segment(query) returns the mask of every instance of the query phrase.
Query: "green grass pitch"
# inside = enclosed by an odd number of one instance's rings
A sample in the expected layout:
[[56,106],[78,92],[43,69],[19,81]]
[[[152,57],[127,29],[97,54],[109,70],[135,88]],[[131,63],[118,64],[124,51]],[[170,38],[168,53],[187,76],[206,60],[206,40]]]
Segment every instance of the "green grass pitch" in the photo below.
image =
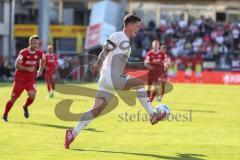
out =
[[[144,120],[145,111],[138,102],[135,107],[129,107],[122,100],[116,109],[100,118],[93,120],[87,128],[83,130],[71,146],[71,150],[65,150],[63,146],[66,128],[74,127],[77,122],[69,122],[63,121],[57,118],[54,111],[56,103],[64,99],[74,99],[71,110],[73,113],[79,113],[85,111],[93,105],[93,99],[79,96],[73,96],[56,93],[55,98],[47,99],[47,93],[45,84],[38,84],[38,89],[36,101],[30,106],[30,118],[26,120],[23,116],[22,106],[27,96],[26,91],[16,102],[9,115],[9,123],[0,122],[0,160],[16,160],[20,159],[27,160],[100,160],[155,160],[159,159],[172,160],[203,160],[207,159],[226,160],[240,160],[240,86],[214,85],[192,84],[174,84],[174,90],[164,97],[163,102],[169,106],[173,114],[170,119],[153,126],[147,121]],[[0,94],[1,98],[0,107],[2,116],[6,101],[10,98],[11,90],[11,85],[0,85]],[[97,84],[91,84],[90,87],[96,88]],[[136,117],[140,111],[140,118]],[[154,106],[158,103],[154,101]]]

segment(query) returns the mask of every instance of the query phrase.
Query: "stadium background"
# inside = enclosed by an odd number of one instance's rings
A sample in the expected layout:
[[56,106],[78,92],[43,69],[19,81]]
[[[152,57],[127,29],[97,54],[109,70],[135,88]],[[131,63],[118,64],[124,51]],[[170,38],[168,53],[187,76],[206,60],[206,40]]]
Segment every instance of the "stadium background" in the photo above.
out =
[[[0,121],[0,160],[13,159],[35,160],[70,159],[78,159],[151,160],[159,159],[172,160],[203,160],[207,159],[226,160],[240,160],[240,155],[239,90],[240,77],[239,68],[239,33],[240,5],[238,0],[221,1],[217,0],[168,0],[142,1],[124,0],[114,1],[113,6],[109,8],[101,2],[102,7],[97,7],[97,21],[102,23],[106,22],[115,26],[104,25],[108,32],[101,33],[100,24],[95,24],[91,16],[94,6],[98,1],[66,0],[0,0],[0,93],[1,99],[0,104],[1,114],[4,110],[5,104],[11,95],[14,64],[18,51],[28,45],[28,37],[33,34],[40,34],[42,41],[42,48],[46,51],[47,43],[53,43],[59,56],[62,67],[59,68],[58,77],[67,78],[74,91],[75,95],[64,92],[56,92],[55,98],[46,98],[48,93],[43,79],[38,79],[36,100],[31,106],[29,120],[23,117],[22,105],[27,96],[26,92],[21,96],[14,106],[10,114],[8,123]],[[130,107],[120,97],[118,107],[110,113],[95,120],[85,129],[72,145],[70,150],[65,150],[63,146],[66,129],[76,126],[76,121],[66,121],[58,118],[55,110],[60,102],[71,102],[71,111],[76,114],[87,111],[92,104],[93,98],[81,96],[81,86],[97,91],[97,83],[71,83],[82,81],[82,70],[76,69],[84,63],[92,64],[101,47],[102,42],[113,30],[121,29],[122,16],[127,13],[135,13],[143,17],[144,24],[143,29],[135,39],[132,56],[128,65],[128,71],[137,76],[145,75],[146,71],[142,64],[144,53],[149,49],[152,38],[157,37],[168,46],[168,53],[172,55],[174,62],[169,74],[177,76],[171,78],[174,90],[165,95],[161,103],[167,104],[170,108],[172,113],[170,121],[165,121],[153,126],[146,120],[138,120],[138,112],[143,117],[146,113],[137,100],[135,107]],[[89,28],[93,29],[93,35],[104,35],[102,39],[92,41],[86,37]],[[114,7],[119,7],[119,16],[113,16]],[[48,10],[49,26],[42,13],[46,14]],[[225,85],[211,85],[202,83],[216,83]],[[88,52],[91,56],[85,58],[84,54]],[[88,50],[86,43],[88,39],[90,42]],[[153,101],[153,107],[160,103]],[[123,94],[128,99],[132,100],[127,94]],[[68,59],[75,56],[79,58]],[[186,26],[186,22],[192,22]],[[197,75],[201,72],[202,76]]]

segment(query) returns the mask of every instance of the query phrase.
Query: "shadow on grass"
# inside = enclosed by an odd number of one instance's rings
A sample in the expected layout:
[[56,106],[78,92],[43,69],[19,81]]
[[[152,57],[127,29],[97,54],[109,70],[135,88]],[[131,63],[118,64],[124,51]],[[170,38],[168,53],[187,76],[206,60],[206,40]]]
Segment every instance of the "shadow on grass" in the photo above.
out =
[[190,111],[191,110],[193,112],[206,113],[218,113],[215,111],[207,110],[203,110],[189,109],[174,109],[172,110],[179,111]]
[[192,105],[198,106],[211,107],[222,107],[225,105],[217,104],[204,103],[198,102],[189,102],[185,103],[187,102],[175,101],[165,101],[166,103],[173,104],[177,104]]
[[[31,122],[27,123],[23,122],[12,122],[12,121],[9,123],[13,123],[25,125],[29,125],[36,126],[47,127],[59,129],[68,129],[72,127],[60,125],[47,124],[41,123]],[[98,130],[97,130],[94,128],[87,128],[83,130],[86,130],[84,131],[98,132],[102,132],[104,131]]]
[[[79,97],[81,98],[74,98],[76,99],[72,98],[70,99],[73,101],[86,102],[87,102],[91,101],[85,98]],[[53,97],[48,99],[57,100],[63,100],[67,98],[65,97]]]
[[142,156],[152,158],[150,157],[154,158],[170,160],[205,160],[207,156],[206,155],[194,154],[188,154],[176,153],[176,156],[165,156],[153,154],[141,153],[130,152],[118,151],[99,150],[82,149],[70,149],[76,151],[80,151],[85,152],[83,151],[92,152],[99,152],[104,153],[119,154],[123,154],[137,156]]

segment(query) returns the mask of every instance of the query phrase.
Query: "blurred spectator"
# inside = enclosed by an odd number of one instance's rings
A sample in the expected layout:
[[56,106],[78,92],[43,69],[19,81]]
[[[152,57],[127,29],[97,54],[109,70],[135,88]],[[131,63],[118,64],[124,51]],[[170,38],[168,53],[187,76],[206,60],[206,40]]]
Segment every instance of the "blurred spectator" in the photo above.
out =
[[12,81],[13,79],[14,70],[14,66],[12,64],[7,61],[6,62],[2,56],[0,56],[0,81]]
[[179,20],[178,25],[180,28],[180,29],[184,30],[187,26],[187,22],[184,20],[184,17],[181,17],[181,20]]
[[[190,59],[194,57],[194,55],[200,54],[203,55],[203,59],[206,60],[215,61],[219,69],[224,69],[232,64],[228,57],[232,57],[231,54],[240,54],[240,22],[236,24],[229,21],[223,24],[215,22],[214,19],[201,17],[197,19],[190,17],[188,21],[185,21],[182,15],[179,21],[170,21],[162,16],[161,18],[159,26],[154,26],[157,24],[152,21],[150,21],[148,26],[140,31],[136,37],[135,42],[136,49],[133,50],[141,54],[134,54],[140,56],[142,56],[150,47],[152,39],[158,39],[166,44],[167,52],[172,56],[179,58],[186,56],[190,57]],[[153,28],[156,27],[156,29]]]
[[151,20],[148,25],[148,26],[151,31],[155,29],[156,25],[154,20]]
[[240,35],[239,30],[237,26],[234,26],[232,31],[233,43],[233,48],[236,49],[237,49],[237,48],[239,41],[239,33]]

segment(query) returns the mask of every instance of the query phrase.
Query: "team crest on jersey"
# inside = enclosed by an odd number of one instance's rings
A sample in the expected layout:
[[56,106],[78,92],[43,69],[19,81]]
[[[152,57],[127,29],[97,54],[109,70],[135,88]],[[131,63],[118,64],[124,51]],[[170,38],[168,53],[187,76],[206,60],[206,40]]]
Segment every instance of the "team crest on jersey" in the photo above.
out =
[[37,55],[36,56],[35,54],[34,59],[37,59]]
[[126,52],[124,55],[124,52],[121,56],[121,57],[118,58],[124,62],[126,62],[128,59],[128,54]]

